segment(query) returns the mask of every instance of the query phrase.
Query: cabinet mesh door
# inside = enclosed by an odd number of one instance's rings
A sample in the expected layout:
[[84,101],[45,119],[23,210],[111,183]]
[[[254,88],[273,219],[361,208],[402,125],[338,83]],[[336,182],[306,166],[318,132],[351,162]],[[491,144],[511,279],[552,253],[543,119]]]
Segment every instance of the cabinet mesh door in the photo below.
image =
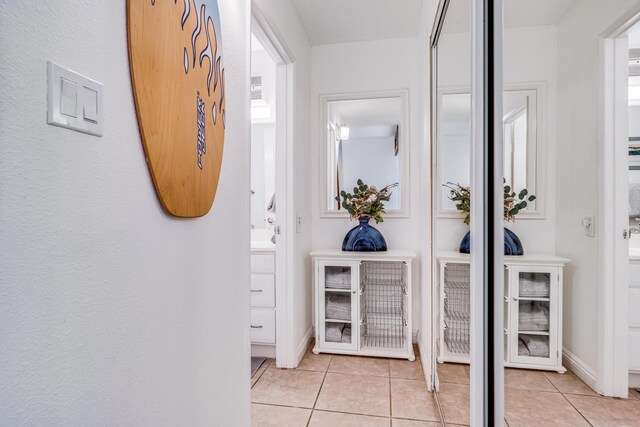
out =
[[407,327],[406,316],[406,297],[407,293],[406,278],[406,266],[404,262],[385,262],[370,261],[362,263],[361,285],[362,289],[361,306],[361,338],[363,347],[388,348],[403,348],[406,344],[406,332]]
[[444,293],[443,297],[444,313],[442,313],[444,324],[444,339],[447,349],[450,353],[463,354],[468,354],[470,345],[469,339],[470,335],[470,268],[469,264],[465,264],[447,263],[444,269]]

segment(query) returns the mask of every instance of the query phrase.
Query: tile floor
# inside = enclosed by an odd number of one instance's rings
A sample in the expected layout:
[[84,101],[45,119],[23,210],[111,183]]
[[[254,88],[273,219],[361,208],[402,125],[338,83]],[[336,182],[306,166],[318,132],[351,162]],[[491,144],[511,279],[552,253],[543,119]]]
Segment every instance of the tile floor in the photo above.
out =
[[[411,362],[404,360],[371,358],[322,354],[316,356],[309,350],[298,368],[293,370],[277,369],[271,359],[267,360],[252,378],[252,426],[303,427],[359,427],[428,427],[446,425],[469,425],[469,369],[467,365],[445,364],[438,365],[441,388],[437,395],[427,392],[420,361]],[[548,372],[506,369],[505,374],[506,393],[505,412],[505,425],[510,427],[521,426],[640,426],[640,393],[633,391],[628,400],[606,398],[597,395],[571,372],[563,375]]]

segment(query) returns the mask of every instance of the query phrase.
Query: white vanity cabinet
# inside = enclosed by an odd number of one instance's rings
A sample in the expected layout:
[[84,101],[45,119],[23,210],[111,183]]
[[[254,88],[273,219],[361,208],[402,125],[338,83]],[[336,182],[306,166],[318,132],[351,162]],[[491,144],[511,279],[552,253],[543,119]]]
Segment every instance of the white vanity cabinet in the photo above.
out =
[[630,254],[629,267],[629,307],[628,311],[629,323],[628,359],[629,371],[629,387],[640,387],[640,251],[635,250]]
[[[522,256],[504,256],[504,344],[505,366],[532,369],[551,370],[563,373],[567,371],[562,365],[562,274],[564,266],[569,260],[551,255],[526,255]],[[453,252],[446,252],[439,255],[439,312],[440,332],[438,362],[447,362],[469,363],[470,280],[470,255]]]
[[252,250],[251,255],[251,338],[252,344],[267,345],[274,345],[276,340],[275,325],[276,319],[275,296],[275,250]]
[[313,353],[332,353],[384,357],[405,358],[409,360],[415,360],[412,343],[411,307],[411,264],[416,254],[406,251],[368,252],[345,252],[338,250],[322,250],[312,252],[315,272],[314,295],[316,341]]

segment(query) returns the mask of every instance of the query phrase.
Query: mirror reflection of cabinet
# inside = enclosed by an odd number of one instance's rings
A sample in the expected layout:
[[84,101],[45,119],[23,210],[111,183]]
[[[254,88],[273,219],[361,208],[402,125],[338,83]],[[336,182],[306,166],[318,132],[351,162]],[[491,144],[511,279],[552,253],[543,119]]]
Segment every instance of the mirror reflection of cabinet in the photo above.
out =
[[[518,85],[507,85],[504,94],[504,113],[503,120],[504,142],[504,175],[506,183],[517,191],[527,188],[531,194],[535,194],[538,198],[521,212],[520,218],[542,217],[544,196],[543,173],[538,173],[541,168],[542,136],[542,110],[544,85],[535,83]],[[454,217],[459,215],[456,211],[454,202],[449,199],[449,189],[441,185],[448,183],[458,183],[467,187],[470,182],[470,140],[471,124],[470,120],[471,102],[468,90],[450,89],[442,88],[439,94],[437,123],[437,159],[439,195],[439,217]]]
[[408,166],[409,152],[408,99],[409,95],[407,90],[321,96],[321,101],[323,130],[320,149],[323,160],[322,171],[322,217],[344,217],[349,214],[334,199],[341,191],[352,192],[359,178],[370,186],[381,188],[393,183],[399,183],[386,206],[387,217],[408,216]]
[[[504,348],[505,366],[516,368],[548,370],[563,373],[567,370],[562,365],[562,303],[563,267],[569,260],[551,255],[525,255],[523,256],[505,256],[504,265]],[[440,333],[437,358],[438,362],[469,363],[470,341],[470,255],[456,252],[442,252],[438,254],[439,272],[439,298],[438,315],[440,326]]]

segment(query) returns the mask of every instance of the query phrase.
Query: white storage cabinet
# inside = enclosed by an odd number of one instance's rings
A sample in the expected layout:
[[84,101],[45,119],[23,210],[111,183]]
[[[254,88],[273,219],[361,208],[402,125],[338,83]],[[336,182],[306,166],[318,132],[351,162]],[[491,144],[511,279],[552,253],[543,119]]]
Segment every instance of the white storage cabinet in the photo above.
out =
[[[523,256],[505,256],[504,266],[504,342],[505,366],[531,369],[550,370],[562,373],[567,371],[562,365],[562,272],[567,259],[549,255],[525,255]],[[439,255],[439,312],[440,334],[438,345],[438,362],[469,363],[470,287],[470,255],[448,252]]]
[[406,251],[370,252],[344,252],[337,250],[326,250],[312,252],[315,267],[314,296],[316,342],[313,352],[403,358],[415,360],[412,343],[411,306],[411,264],[416,254]]

